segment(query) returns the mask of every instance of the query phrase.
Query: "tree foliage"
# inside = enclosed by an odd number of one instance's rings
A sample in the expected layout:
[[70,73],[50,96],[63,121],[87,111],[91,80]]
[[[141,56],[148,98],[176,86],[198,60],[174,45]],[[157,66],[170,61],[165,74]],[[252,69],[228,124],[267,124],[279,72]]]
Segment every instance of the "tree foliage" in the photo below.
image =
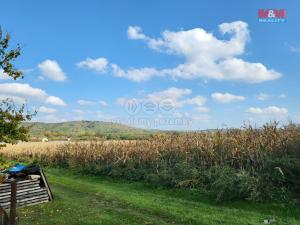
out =
[[18,70],[13,66],[12,62],[20,56],[21,52],[20,46],[18,46],[14,49],[9,49],[9,46],[10,36],[7,32],[4,36],[4,32],[3,34],[2,30],[0,26],[0,69],[2,69],[4,73],[11,77],[15,80],[19,78],[23,78],[23,74],[22,71]]
[[[18,106],[14,103],[12,99],[7,98],[0,100],[0,142],[9,143],[14,143],[19,140],[26,141],[28,138],[28,128],[24,127],[22,124],[23,121],[31,120],[32,114],[27,113],[25,105]],[[20,56],[21,50],[19,45],[14,49],[9,49],[10,36],[8,33],[4,34],[0,26],[0,71],[15,80],[23,78],[23,74],[21,70],[16,69],[12,63],[16,59]]]

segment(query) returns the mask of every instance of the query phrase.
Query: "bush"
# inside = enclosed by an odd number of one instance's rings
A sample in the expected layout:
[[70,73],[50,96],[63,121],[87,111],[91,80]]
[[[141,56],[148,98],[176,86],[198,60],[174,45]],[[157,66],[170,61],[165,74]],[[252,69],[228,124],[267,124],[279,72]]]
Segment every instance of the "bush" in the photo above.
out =
[[244,171],[238,171],[232,168],[226,166],[220,167],[222,166],[218,166],[208,169],[205,173],[206,179],[205,184],[206,182],[206,188],[209,194],[214,198],[216,202],[231,200],[244,199],[249,199],[257,183],[255,177],[251,176],[248,172]]

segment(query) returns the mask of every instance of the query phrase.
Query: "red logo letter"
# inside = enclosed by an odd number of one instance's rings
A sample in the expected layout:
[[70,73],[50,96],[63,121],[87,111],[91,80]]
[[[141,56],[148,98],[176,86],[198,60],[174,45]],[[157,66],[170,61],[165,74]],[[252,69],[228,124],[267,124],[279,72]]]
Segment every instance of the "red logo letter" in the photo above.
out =
[[268,16],[268,10],[260,9],[258,11],[258,17],[261,18],[267,18]]

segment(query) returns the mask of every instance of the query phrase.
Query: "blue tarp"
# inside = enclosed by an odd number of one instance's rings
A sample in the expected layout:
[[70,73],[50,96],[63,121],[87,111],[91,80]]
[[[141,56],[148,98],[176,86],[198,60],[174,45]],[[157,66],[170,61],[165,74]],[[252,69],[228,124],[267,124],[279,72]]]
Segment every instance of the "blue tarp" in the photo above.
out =
[[25,167],[26,169],[26,166],[21,164],[17,164],[13,167],[12,167],[9,169],[8,170],[9,173],[17,173],[21,172]]

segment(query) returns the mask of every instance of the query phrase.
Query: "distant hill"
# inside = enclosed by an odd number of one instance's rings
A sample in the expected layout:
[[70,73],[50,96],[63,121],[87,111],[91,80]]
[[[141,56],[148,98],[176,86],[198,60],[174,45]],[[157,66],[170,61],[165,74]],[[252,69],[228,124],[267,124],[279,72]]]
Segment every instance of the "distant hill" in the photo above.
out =
[[142,139],[151,136],[157,132],[138,128],[134,128],[126,125],[115,123],[110,122],[92,121],[70,121],[72,122],[53,123],[31,122],[27,122],[23,124],[30,128],[30,135],[32,140],[38,140],[44,137],[47,137],[51,140],[62,140],[68,137],[84,140],[88,140],[103,137],[109,139]]

